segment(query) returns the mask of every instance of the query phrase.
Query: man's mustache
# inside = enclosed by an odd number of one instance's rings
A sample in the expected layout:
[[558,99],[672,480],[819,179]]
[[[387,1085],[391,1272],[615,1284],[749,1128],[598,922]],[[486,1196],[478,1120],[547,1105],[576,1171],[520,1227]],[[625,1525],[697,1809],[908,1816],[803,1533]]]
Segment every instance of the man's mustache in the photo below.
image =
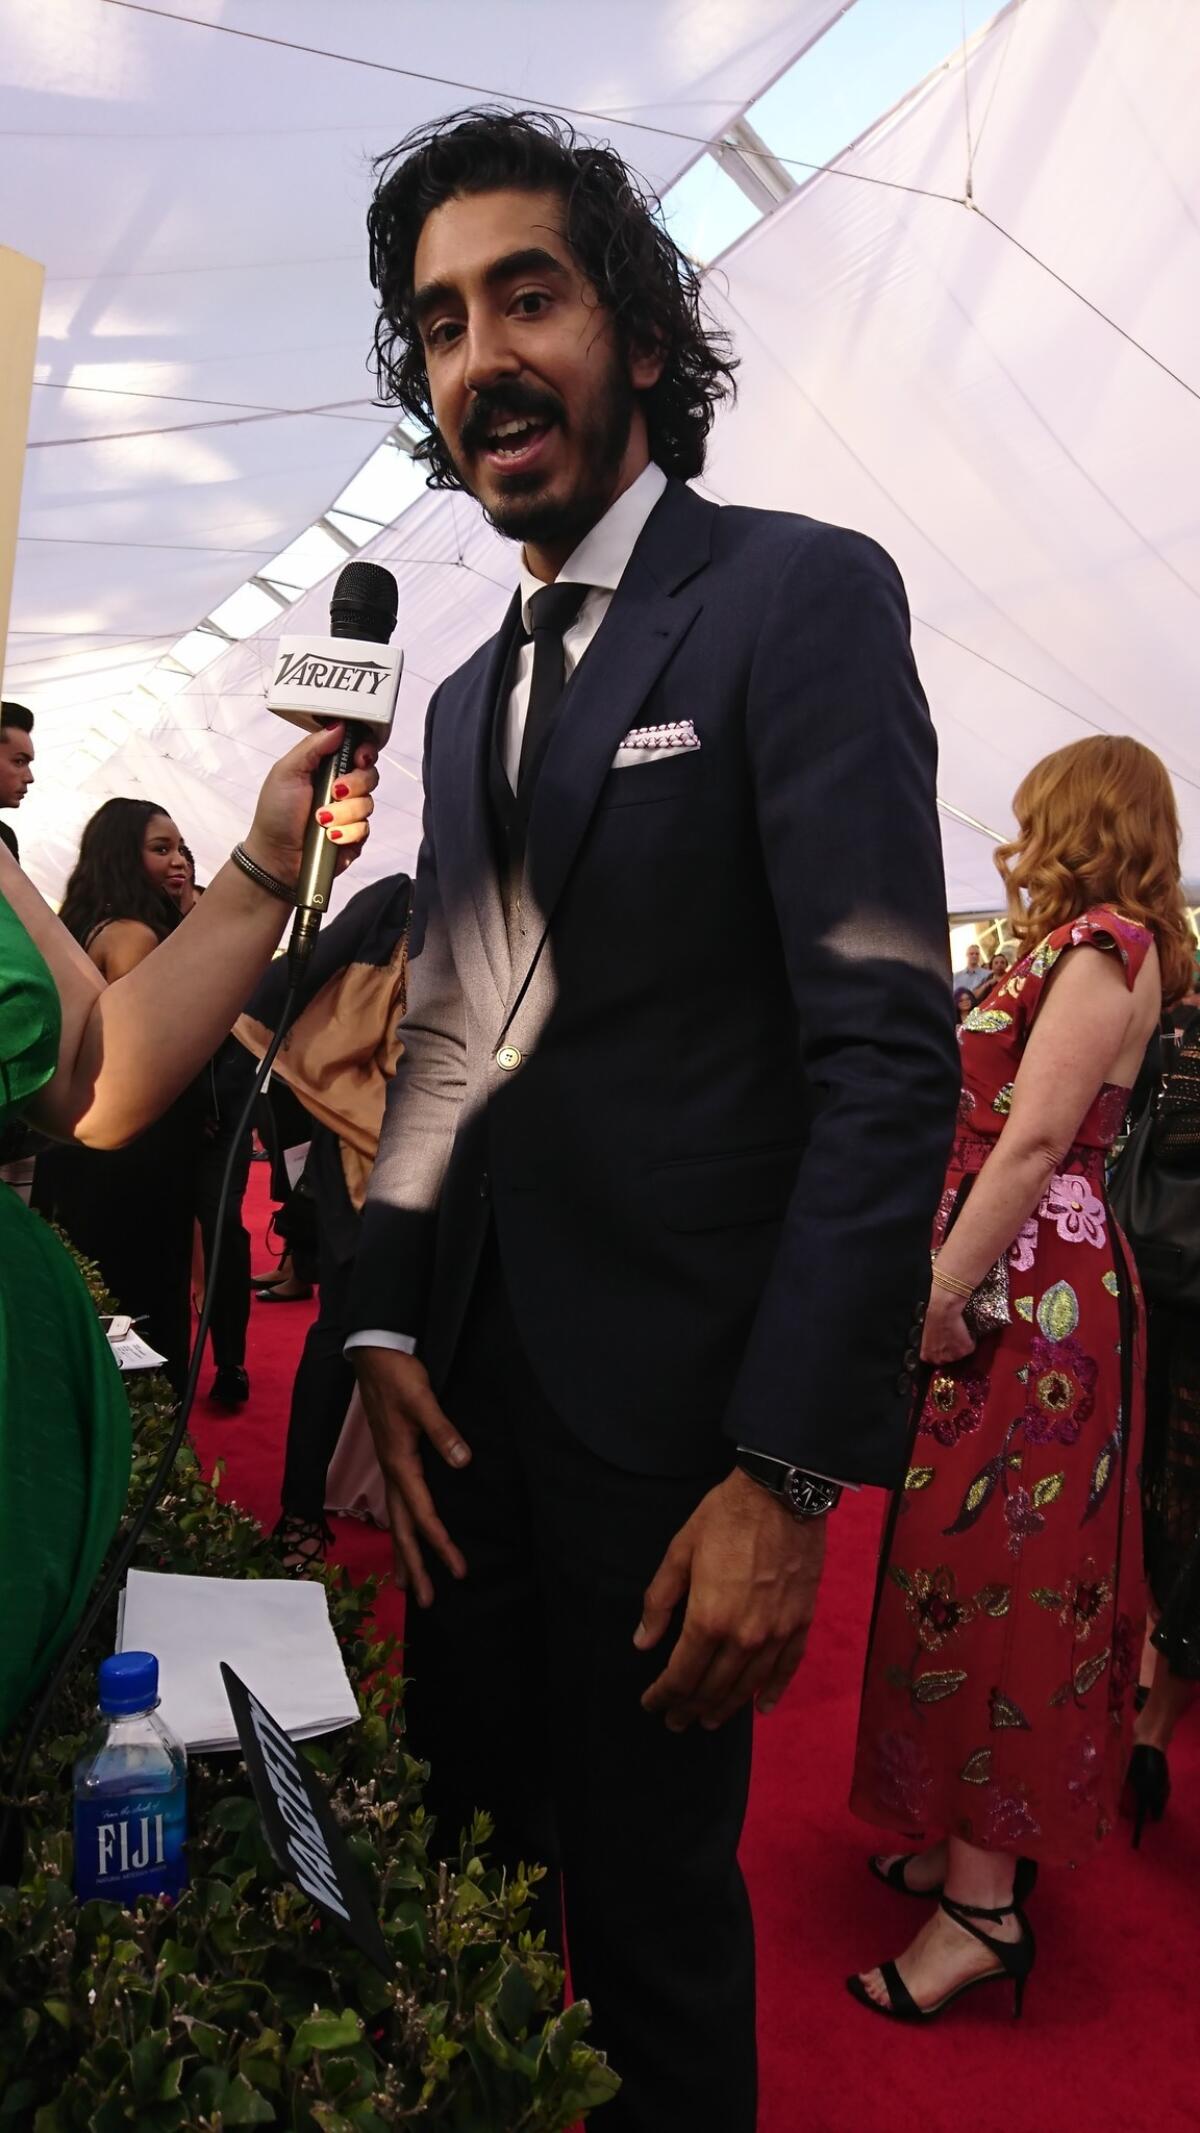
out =
[[489,433],[501,422],[525,417],[531,420],[549,423],[563,420],[562,406],[556,397],[538,389],[514,381],[506,385],[479,393],[462,426],[461,443],[465,450],[473,451],[483,446]]

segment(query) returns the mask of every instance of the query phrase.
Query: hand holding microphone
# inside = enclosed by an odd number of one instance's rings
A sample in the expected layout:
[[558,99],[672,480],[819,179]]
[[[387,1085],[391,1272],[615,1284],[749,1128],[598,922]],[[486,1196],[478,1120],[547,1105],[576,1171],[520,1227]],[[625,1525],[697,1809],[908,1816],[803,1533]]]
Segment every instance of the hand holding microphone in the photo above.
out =
[[383,567],[359,560],[344,567],[332,592],[329,638],[288,637],[280,640],[275,675],[267,697],[269,710],[309,728],[336,725],[339,737],[330,746],[310,751],[312,778],[309,813],[296,879],[296,915],[288,950],[294,971],[307,960],[329,902],[339,845],[347,843],[358,818],[339,821],[338,811],[363,797],[353,786],[356,765],[373,758],[390,733],[404,657],[388,645],[396,622],[398,592],[394,577]]
[[[272,767],[260,791],[252,826],[244,842],[248,853],[264,871],[289,884],[299,880],[307,837],[314,826],[330,851],[331,871],[340,873],[356,854],[368,834],[368,819],[373,809],[372,794],[380,777],[375,765],[379,744],[373,737],[358,740],[352,769],[334,778],[327,808],[315,808],[313,780],[327,762],[338,758],[346,745],[346,728],[340,723],[307,735]],[[317,822],[319,814],[328,814],[328,822]]]

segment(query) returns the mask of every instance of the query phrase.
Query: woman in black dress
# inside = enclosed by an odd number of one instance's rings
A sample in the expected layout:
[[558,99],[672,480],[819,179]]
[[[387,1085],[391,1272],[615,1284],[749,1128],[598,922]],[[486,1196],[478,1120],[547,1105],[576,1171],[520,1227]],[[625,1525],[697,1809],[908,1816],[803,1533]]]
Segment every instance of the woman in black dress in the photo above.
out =
[[[1176,1724],[1195,1696],[1200,1676],[1200,1310],[1151,1300],[1148,1314],[1146,1434],[1142,1482],[1146,1569],[1154,1609],[1160,1618],[1152,1640],[1158,1651],[1147,1699],[1135,1722],[1129,1784],[1137,1845],[1145,1819],[1160,1819],[1171,1791],[1167,1754]],[[1171,1168],[1183,1189],[1195,1193],[1200,1224],[1200,992],[1194,979],[1193,990],[1173,1012],[1159,1039],[1160,1112],[1157,1130],[1169,1135]]]
[[[190,1341],[190,1283],[197,1163],[205,1114],[201,1082],[188,1086],[153,1125],[126,1147],[106,1152],[65,1145],[38,1156],[32,1205],[62,1228],[79,1251],[98,1263],[103,1279],[123,1310],[139,1318],[142,1336],[165,1357],[164,1371],[179,1394],[186,1379]],[[182,923],[181,903],[191,881],[179,831],[167,811],[150,801],[118,797],[107,801],[87,823],[59,916],[108,983],[131,971]]]

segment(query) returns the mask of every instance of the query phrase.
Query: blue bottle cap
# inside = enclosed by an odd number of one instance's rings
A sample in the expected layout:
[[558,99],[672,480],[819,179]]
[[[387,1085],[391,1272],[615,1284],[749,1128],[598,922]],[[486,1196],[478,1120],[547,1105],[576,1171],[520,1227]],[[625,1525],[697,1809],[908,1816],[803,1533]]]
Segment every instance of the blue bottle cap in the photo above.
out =
[[99,1707],[105,1715],[125,1715],[152,1709],[158,1701],[159,1666],[156,1656],[145,1652],[126,1652],[104,1659],[99,1669]]

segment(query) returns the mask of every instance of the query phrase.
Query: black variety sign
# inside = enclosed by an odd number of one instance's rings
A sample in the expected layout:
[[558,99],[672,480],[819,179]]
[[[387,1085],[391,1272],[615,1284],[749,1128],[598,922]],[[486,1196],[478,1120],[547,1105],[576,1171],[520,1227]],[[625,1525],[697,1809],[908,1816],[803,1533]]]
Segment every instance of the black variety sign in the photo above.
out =
[[395,1967],[355,1869],[346,1844],[313,1771],[282,1728],[226,1662],[221,1662],[221,1671],[267,1841],[280,1867],[320,1908],[336,1919],[350,1939],[387,1977]]

